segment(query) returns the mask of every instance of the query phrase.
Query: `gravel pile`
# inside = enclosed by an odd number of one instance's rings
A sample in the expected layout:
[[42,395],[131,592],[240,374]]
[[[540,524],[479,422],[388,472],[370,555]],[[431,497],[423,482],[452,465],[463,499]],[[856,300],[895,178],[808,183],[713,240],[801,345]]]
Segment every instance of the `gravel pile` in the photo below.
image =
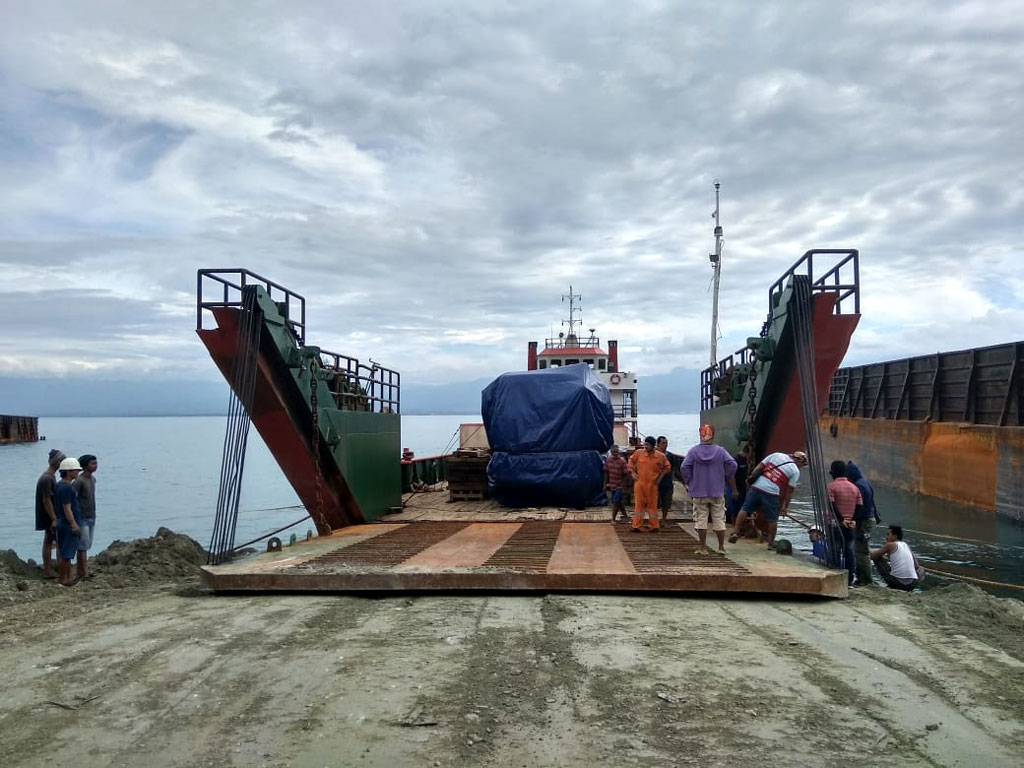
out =
[[115,588],[155,582],[187,580],[198,576],[198,567],[206,563],[207,553],[197,541],[185,535],[161,527],[153,537],[124,541],[118,540],[90,561],[90,567],[96,572],[96,581],[105,582]]

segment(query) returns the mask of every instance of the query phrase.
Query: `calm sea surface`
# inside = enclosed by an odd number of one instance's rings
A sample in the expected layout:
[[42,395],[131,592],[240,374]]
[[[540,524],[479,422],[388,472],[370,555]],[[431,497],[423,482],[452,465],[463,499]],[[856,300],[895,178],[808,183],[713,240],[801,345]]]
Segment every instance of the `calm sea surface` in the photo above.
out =
[[[74,457],[88,452],[98,456],[96,543],[101,550],[114,540],[152,536],[160,525],[191,536],[206,546],[209,542],[216,502],[225,417],[40,418],[40,432],[48,438],[42,443],[0,446],[0,550],[12,548],[22,557],[40,559],[41,536],[34,531],[34,487],[50,448],[57,448]],[[923,561],[941,569],[981,579],[1024,585],[1024,528],[993,514],[877,486],[877,504],[885,522],[903,524],[908,540]],[[237,539],[240,543],[300,518],[304,513],[297,498],[254,429],[250,431]],[[402,444],[421,456],[443,453],[456,444],[459,423],[480,421],[477,415],[404,416]],[[697,442],[698,415],[649,415],[640,417],[641,433],[668,436],[671,450],[683,451]],[[797,549],[810,550],[803,528],[784,520],[780,524],[780,535],[791,539]],[[812,517],[810,499],[797,493],[792,511],[807,520]],[[293,528],[301,535],[312,526],[308,520]],[[1024,592],[1001,590],[1000,594],[1024,597]],[[885,535],[878,529],[873,544],[880,544]]]

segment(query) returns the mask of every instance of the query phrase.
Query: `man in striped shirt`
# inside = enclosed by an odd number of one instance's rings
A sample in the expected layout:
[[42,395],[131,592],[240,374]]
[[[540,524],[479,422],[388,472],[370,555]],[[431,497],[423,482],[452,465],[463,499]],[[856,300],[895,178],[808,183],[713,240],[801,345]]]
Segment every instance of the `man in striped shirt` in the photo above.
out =
[[855,517],[859,507],[863,506],[863,499],[860,490],[846,476],[847,470],[845,461],[838,460],[831,463],[830,474],[834,479],[827,488],[829,502],[842,535],[845,565],[848,571],[848,584],[853,586],[856,567],[854,546],[856,533]]
[[612,507],[612,520],[614,523],[621,511],[623,521],[628,518],[624,504],[623,493],[624,480],[628,472],[628,466],[626,460],[620,456],[620,450],[617,445],[613,445],[610,450],[610,454],[605,463],[604,471],[605,479],[605,490],[610,494]]

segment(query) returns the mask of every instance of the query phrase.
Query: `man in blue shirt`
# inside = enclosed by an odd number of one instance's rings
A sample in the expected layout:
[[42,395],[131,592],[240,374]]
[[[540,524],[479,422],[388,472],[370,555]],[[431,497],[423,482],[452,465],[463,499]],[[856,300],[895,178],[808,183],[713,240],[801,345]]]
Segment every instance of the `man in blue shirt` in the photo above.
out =
[[53,506],[57,517],[57,537],[59,558],[58,571],[59,582],[62,586],[71,587],[78,583],[80,579],[71,580],[71,562],[77,558],[80,527],[82,523],[80,507],[73,483],[81,471],[81,465],[76,458],[65,458],[59,465],[60,482],[56,484]]
[[855,485],[861,493],[863,505],[857,509],[854,519],[856,524],[854,545],[856,565],[856,578],[858,587],[872,584],[870,549],[869,541],[873,528],[881,519],[875,506],[873,488],[868,480],[854,462],[848,461],[846,465],[847,479]]

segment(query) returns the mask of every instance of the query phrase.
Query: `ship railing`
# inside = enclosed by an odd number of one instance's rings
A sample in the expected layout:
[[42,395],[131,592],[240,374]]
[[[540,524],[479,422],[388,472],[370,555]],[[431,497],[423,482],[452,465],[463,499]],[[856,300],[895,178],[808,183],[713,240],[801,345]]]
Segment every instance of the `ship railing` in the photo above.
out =
[[738,373],[734,370],[737,366],[752,364],[756,358],[756,352],[748,347],[744,347],[719,361],[718,366],[705,368],[701,373],[701,410],[709,410],[717,405],[731,402],[731,399],[721,400],[730,394],[733,377]]
[[203,330],[204,310],[211,311],[215,308],[241,306],[243,292],[246,287],[259,285],[264,288],[271,300],[275,302],[300,344],[305,344],[306,313],[304,297],[268,279],[246,269],[238,268],[220,268],[218,269],[200,269],[197,273],[197,305],[196,330]]
[[615,417],[620,418],[634,419],[637,418],[637,408],[635,403],[625,403],[623,404],[612,404],[613,412]]
[[545,338],[545,349],[574,350],[600,349],[600,339],[593,335],[583,339],[578,339],[571,343],[567,343],[567,337],[549,338]]
[[372,361],[370,366],[349,355],[320,350],[320,361],[323,368],[334,374],[328,380],[328,388],[332,395],[338,408],[344,410],[368,411],[378,413],[400,413],[400,374],[394,370],[380,365]]
[[[306,301],[304,297],[260,275],[243,268],[198,269],[197,276],[197,330],[203,330],[205,313],[217,308],[242,306],[244,289],[253,286],[261,286],[277,306],[300,347],[306,344]],[[345,410],[358,410],[382,413],[400,413],[400,373],[373,362],[368,366],[352,356],[320,350],[320,365],[334,374],[328,381],[328,387],[338,408]]]
[[[836,294],[835,314],[843,314],[843,301],[848,309],[852,300],[854,314],[860,314],[859,255],[859,251],[855,249],[813,249],[808,251],[784,273],[769,289],[769,319],[778,301],[777,297],[785,290],[791,278],[797,275],[806,275],[811,285],[812,294],[831,292]],[[814,269],[816,256],[820,265],[821,257],[844,256],[827,271],[815,278]]]

